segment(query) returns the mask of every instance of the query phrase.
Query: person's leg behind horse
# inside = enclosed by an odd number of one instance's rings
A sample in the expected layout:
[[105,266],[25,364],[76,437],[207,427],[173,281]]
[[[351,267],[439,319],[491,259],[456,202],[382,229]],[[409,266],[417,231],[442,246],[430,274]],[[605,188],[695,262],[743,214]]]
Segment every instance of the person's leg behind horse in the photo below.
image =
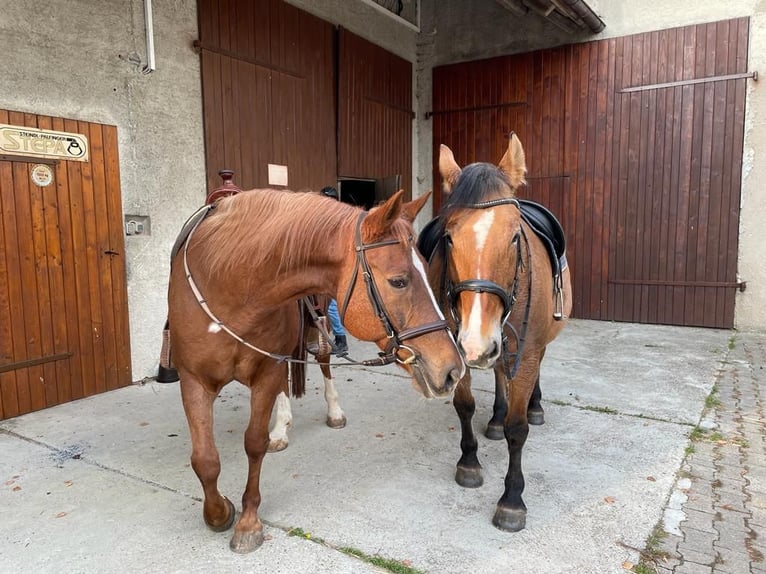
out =
[[347,354],[348,348],[346,332],[341,322],[337,306],[336,300],[331,298],[327,311],[335,337],[334,344],[334,352],[337,356],[341,356]]

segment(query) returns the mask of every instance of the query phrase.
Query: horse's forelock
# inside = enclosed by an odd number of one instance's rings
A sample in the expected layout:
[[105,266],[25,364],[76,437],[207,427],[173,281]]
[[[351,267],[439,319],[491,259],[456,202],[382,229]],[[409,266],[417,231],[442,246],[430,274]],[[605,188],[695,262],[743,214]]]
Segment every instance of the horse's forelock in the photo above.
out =
[[473,205],[482,202],[507,197],[512,197],[514,193],[509,178],[497,167],[488,163],[474,163],[465,167],[447,199],[443,210],[445,214],[461,207]]

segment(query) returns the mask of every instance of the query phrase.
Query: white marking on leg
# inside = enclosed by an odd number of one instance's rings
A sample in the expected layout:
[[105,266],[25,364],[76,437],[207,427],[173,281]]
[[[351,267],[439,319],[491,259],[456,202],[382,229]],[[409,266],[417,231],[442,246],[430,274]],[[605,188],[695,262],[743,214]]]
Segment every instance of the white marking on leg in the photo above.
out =
[[290,402],[288,397],[284,392],[280,392],[276,400],[276,413],[274,426],[269,434],[270,441],[273,445],[278,442],[283,441],[286,447],[288,441],[287,430],[292,423],[292,416]]
[[332,421],[332,426],[345,425],[345,416],[339,404],[337,391],[332,378],[324,378],[324,386],[325,384],[324,396],[327,403],[328,411],[327,415],[328,419],[328,423]]

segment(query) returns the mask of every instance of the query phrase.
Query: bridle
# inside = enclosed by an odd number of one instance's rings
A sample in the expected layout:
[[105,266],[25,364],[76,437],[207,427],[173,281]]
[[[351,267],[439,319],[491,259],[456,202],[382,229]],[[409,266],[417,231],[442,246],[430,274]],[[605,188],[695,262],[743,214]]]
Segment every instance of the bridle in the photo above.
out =
[[[363,211],[359,215],[356,226],[355,241],[356,263],[342,304],[339,310],[341,322],[345,316],[360,270],[364,278],[367,294],[374,311],[384,328],[388,341],[383,353],[380,354],[380,366],[394,362],[410,365],[418,360],[417,352],[402,342],[432,332],[442,330],[450,330],[447,321],[442,319],[420,326],[397,331],[393,325],[390,315],[386,309],[365,254],[369,250],[399,244],[399,240],[393,239],[365,244],[362,239],[361,230],[362,222],[367,213]],[[405,351],[409,353],[408,357],[404,359],[399,358],[399,351]]]
[[[384,351],[375,359],[356,361],[345,356],[348,365],[381,366],[396,362],[405,365],[418,366],[418,354],[410,347],[401,342],[432,332],[444,329],[449,331],[448,322],[443,319],[417,327],[396,331],[384,305],[365,255],[366,250],[399,244],[399,240],[393,239],[367,244],[363,242],[361,232],[362,221],[368,212],[364,211],[359,214],[356,224],[355,240],[356,264],[340,312],[341,320],[343,319],[353,292],[360,268],[364,277],[368,296],[375,313],[383,325],[388,341]],[[194,233],[207,214],[214,209],[214,205],[206,205],[198,211],[208,210],[206,214],[198,219],[189,232],[183,246],[183,262],[186,279],[200,307],[219,328],[248,348],[280,362],[306,363],[308,361],[296,359],[288,355],[273,353],[258,347],[247,341],[230,328],[213,313],[192,276],[187,260],[188,246]],[[398,356],[401,350],[407,351],[410,355],[403,359]]]
[[[441,282],[442,298],[456,326],[456,333],[459,329],[460,321],[456,308],[459,294],[464,291],[479,293],[489,293],[498,297],[503,305],[503,313],[501,321],[502,331],[502,353],[504,370],[507,378],[512,379],[518,370],[524,345],[531,307],[532,281],[531,253],[527,236],[522,225],[519,232],[513,236],[512,242],[516,248],[516,261],[513,281],[509,291],[496,282],[485,279],[469,279],[453,284],[448,272],[451,245],[445,232],[442,236],[444,258]],[[520,334],[509,321],[517,300],[521,272],[525,270],[522,248],[522,240],[526,249],[527,299]],[[500,199],[459,206],[468,209],[484,209],[506,204],[513,205],[520,210],[520,206],[517,198],[502,198]],[[506,326],[516,341],[516,352],[511,354]]]

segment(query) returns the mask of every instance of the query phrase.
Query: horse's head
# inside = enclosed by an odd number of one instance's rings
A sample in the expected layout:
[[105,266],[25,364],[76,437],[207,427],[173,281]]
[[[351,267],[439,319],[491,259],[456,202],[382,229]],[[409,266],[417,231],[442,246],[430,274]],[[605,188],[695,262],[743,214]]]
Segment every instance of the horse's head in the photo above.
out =
[[400,190],[386,202],[370,211],[360,213],[353,241],[348,246],[341,276],[338,298],[340,314],[347,329],[358,338],[375,342],[380,348],[413,376],[413,386],[428,398],[450,394],[464,373],[465,366],[428,283],[424,261],[415,248],[412,222],[428,198],[428,194],[410,203],[403,203]]
[[498,166],[487,163],[475,163],[460,169],[450,149],[442,145],[440,151],[439,166],[447,198],[441,214],[443,263],[438,271],[444,299],[456,331],[457,344],[468,366],[480,368],[492,368],[502,351],[503,328],[518,294],[523,297],[517,279],[519,270],[523,265],[522,250],[527,248],[524,244],[519,205],[514,196],[516,189],[525,182],[526,166],[524,152],[518,137],[511,132],[508,148]]

